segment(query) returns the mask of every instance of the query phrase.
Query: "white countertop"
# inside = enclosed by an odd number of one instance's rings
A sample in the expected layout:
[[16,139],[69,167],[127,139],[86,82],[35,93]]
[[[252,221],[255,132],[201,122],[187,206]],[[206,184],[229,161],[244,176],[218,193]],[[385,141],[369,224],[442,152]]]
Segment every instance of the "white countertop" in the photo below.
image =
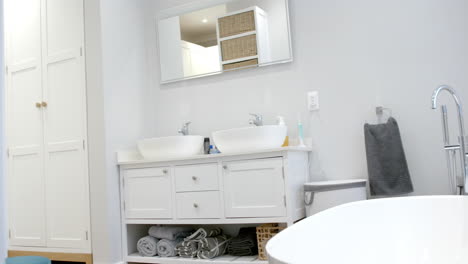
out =
[[171,162],[175,161],[194,160],[206,160],[218,158],[222,157],[226,157],[246,155],[256,154],[275,153],[292,151],[291,152],[299,151],[304,152],[311,152],[313,148],[307,147],[288,146],[290,147],[283,147],[272,149],[258,150],[246,152],[232,153],[226,154],[222,153],[216,154],[204,154],[192,156],[175,158],[171,158],[154,160],[146,160],[141,156],[136,148],[124,150],[117,152],[117,165],[132,165],[150,163]]

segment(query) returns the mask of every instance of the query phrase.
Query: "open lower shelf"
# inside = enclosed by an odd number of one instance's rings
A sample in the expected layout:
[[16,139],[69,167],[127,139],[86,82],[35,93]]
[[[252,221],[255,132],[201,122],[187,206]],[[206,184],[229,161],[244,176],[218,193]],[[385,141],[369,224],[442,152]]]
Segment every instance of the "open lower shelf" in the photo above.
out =
[[217,258],[211,259],[194,259],[178,257],[141,257],[138,253],[134,253],[127,256],[126,261],[128,262],[147,263],[170,264],[192,263],[203,264],[225,264],[229,263],[242,264],[253,264],[251,263],[260,264],[267,264],[269,261],[259,260],[257,256],[247,256],[241,257],[226,255],[221,256]]

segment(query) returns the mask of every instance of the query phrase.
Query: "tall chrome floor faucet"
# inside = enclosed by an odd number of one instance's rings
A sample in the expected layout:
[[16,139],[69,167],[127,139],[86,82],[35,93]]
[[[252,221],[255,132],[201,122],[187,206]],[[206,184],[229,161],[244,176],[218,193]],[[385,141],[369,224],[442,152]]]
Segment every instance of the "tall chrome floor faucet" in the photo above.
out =
[[[450,135],[449,131],[447,109],[446,104],[441,106],[444,142],[447,156],[447,161],[451,186],[452,190],[456,192],[456,185],[459,189],[459,194],[468,194],[465,187],[468,181],[467,155],[465,140],[466,142],[466,135],[464,125],[463,105],[457,92],[451,87],[446,85],[442,85],[433,92],[432,99],[432,109],[437,109],[438,96],[442,91],[446,91],[451,94],[456,104],[458,112],[459,134],[459,140],[458,144],[450,144]],[[456,163],[457,150],[460,156],[461,174],[462,178],[461,181],[457,183],[456,170],[457,172]]]

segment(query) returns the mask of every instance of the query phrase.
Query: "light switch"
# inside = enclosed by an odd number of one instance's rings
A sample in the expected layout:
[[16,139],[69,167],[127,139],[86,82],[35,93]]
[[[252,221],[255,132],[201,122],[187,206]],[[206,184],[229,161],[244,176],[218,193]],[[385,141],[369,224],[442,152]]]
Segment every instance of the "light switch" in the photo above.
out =
[[308,109],[308,110],[312,112],[313,111],[318,111],[319,109],[319,96],[318,91],[311,91],[307,93]]

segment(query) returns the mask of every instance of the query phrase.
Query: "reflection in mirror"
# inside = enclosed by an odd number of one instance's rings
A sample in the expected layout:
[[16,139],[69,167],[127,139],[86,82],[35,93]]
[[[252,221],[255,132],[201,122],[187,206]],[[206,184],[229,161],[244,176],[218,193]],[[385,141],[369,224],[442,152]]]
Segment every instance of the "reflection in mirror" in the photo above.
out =
[[221,73],[227,71],[262,66],[291,61],[292,57],[290,38],[287,0],[232,0],[225,3],[163,19],[159,21],[159,39],[161,74],[161,82],[164,83]]

